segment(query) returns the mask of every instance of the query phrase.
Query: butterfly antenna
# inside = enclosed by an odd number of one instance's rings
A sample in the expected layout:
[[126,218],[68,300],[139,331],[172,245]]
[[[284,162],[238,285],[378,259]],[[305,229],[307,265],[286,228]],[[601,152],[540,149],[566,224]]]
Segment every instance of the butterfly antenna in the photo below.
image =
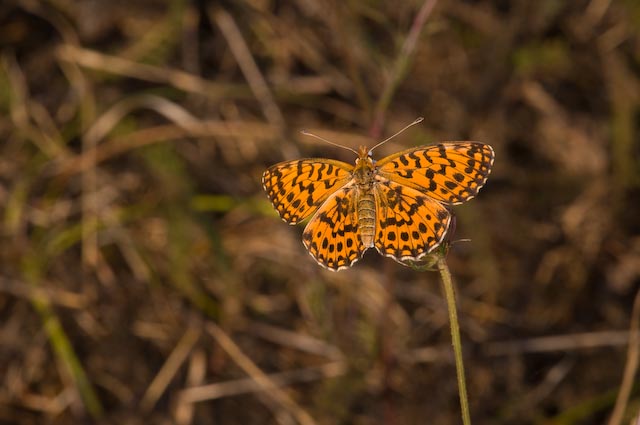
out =
[[381,142],[380,142],[370,149],[369,152],[370,153],[375,149],[393,138],[397,136],[409,128],[423,121],[424,119],[423,117],[419,117],[416,119],[411,123],[407,125],[403,128],[391,136]]
[[320,140],[337,147],[343,148],[353,152],[357,155],[359,155],[357,151],[349,147],[338,144],[330,141],[315,134],[309,132],[305,130],[301,130],[301,134],[313,137]]

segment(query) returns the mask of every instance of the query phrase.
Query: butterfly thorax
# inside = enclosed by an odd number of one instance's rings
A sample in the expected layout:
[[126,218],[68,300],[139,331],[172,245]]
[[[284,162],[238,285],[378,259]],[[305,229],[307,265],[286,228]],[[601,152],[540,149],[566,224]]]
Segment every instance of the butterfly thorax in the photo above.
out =
[[356,189],[356,194],[355,199],[356,205],[358,233],[365,247],[372,247],[374,243],[375,229],[376,209],[375,195],[373,190],[375,178],[375,163],[369,154],[369,152],[365,147],[361,147],[359,153],[359,157],[356,161],[354,169],[352,174],[355,181]]

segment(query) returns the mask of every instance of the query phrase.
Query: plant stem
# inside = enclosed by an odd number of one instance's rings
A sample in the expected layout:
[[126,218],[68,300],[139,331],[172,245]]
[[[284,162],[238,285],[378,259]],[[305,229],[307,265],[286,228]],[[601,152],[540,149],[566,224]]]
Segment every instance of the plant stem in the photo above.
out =
[[66,370],[70,377],[84,406],[94,422],[101,420],[104,414],[104,409],[96,392],[58,316],[52,307],[48,298],[42,293],[37,291],[40,285],[41,274],[44,267],[42,258],[38,257],[33,254],[28,254],[23,257],[23,274],[25,281],[29,283],[34,295],[31,301],[33,307],[41,319],[51,345],[57,358]]
[[438,0],[425,0],[417,15],[396,59],[391,72],[390,80],[386,85],[378,101],[374,111],[373,123],[370,129],[370,136],[377,138],[380,136],[388,107],[398,87],[406,75],[416,50],[420,35],[427,21]]
[[459,326],[457,314],[455,295],[451,275],[444,256],[441,256],[436,263],[441,276],[445,297],[447,302],[453,347],[454,351],[459,393],[460,402],[463,422],[464,425],[471,425],[466,386],[465,374],[463,360]]

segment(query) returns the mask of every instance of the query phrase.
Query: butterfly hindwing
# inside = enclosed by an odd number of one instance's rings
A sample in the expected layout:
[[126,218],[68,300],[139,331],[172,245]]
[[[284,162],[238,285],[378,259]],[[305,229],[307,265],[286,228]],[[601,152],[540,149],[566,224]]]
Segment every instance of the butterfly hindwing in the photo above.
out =
[[450,222],[450,213],[443,205],[418,190],[378,176],[376,185],[377,211],[375,246],[380,253],[393,258],[398,261],[409,259],[418,259],[431,251],[442,242]]
[[350,266],[360,258],[365,249],[357,229],[357,210],[355,206],[355,188],[349,184],[330,195],[320,207],[305,228],[302,239],[305,246],[318,263],[327,268],[336,271]]
[[311,215],[322,203],[325,199],[351,179],[352,166],[340,161],[325,159],[303,159],[284,162],[271,166],[264,172],[262,180],[264,189],[283,220],[291,224],[295,224]]

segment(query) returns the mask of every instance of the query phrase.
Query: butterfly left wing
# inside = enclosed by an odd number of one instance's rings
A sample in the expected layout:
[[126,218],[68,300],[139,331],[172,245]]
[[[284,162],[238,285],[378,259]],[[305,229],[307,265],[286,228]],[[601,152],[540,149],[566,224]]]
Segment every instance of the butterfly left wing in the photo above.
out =
[[356,188],[352,184],[347,184],[328,197],[305,227],[302,238],[305,246],[316,261],[321,265],[331,270],[336,271],[349,267],[361,257],[365,249],[357,229],[357,211],[355,197]]
[[476,142],[443,142],[436,145],[413,148],[386,157],[377,162],[378,172],[382,176],[425,193],[431,198],[449,205],[456,205],[475,197],[488,178],[494,159],[494,152],[490,145]]
[[339,161],[326,159],[313,158],[289,161],[276,164],[268,168],[264,173],[262,179],[263,187],[282,219],[290,224],[295,224],[311,215],[322,203],[328,197],[338,189],[346,184],[351,178],[352,165]]
[[391,257],[400,262],[409,259],[417,260],[430,252],[442,242],[450,223],[450,212],[439,202],[434,200],[429,196],[416,189],[385,178],[381,176],[376,176],[375,195],[377,199],[376,229],[375,246],[381,254]]

